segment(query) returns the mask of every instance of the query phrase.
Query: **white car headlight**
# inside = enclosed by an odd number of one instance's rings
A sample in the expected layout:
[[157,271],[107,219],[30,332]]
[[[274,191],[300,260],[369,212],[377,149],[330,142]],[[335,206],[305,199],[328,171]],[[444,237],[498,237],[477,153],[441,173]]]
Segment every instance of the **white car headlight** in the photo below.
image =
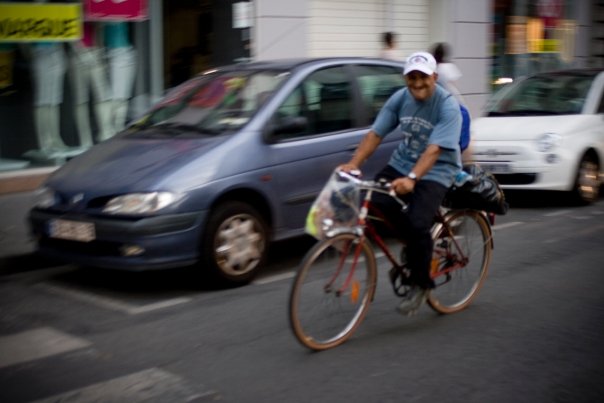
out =
[[554,133],[545,133],[539,137],[536,141],[536,147],[539,152],[549,152],[560,144],[561,136]]
[[148,193],[136,193],[128,194],[116,197],[108,201],[103,210],[103,212],[111,214],[144,214],[153,213],[168,206],[181,198],[181,195],[168,192],[152,192]]
[[51,207],[56,204],[57,199],[55,191],[48,187],[44,186],[37,189],[34,193],[34,199],[35,207],[40,208],[47,208]]

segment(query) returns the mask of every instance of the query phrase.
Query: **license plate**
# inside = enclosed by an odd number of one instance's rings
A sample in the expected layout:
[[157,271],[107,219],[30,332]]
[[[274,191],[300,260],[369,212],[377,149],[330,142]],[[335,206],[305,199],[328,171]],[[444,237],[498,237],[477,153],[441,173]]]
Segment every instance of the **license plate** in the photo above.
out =
[[494,174],[509,173],[511,172],[511,168],[509,164],[482,164],[481,162],[480,167],[484,170],[490,172]]
[[54,238],[84,242],[89,242],[95,239],[95,227],[93,223],[82,222],[59,219],[55,219],[50,222],[50,237]]

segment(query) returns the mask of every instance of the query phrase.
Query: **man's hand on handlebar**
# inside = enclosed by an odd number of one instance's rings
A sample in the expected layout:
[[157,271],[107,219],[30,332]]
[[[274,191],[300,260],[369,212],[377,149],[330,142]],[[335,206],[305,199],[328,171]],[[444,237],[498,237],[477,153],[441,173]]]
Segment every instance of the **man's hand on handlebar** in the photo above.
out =
[[346,172],[354,176],[359,177],[360,177],[362,173],[360,169],[357,165],[350,163],[344,163],[346,164],[339,165],[337,168],[338,170]]
[[416,182],[412,179],[408,177],[400,177],[395,179],[391,182],[391,186],[394,191],[398,194],[405,194],[413,192]]

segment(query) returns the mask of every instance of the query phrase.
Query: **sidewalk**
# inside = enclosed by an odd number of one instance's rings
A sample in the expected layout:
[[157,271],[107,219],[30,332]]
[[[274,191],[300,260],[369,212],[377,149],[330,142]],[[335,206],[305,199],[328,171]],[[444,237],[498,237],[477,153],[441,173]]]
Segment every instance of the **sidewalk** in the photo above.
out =
[[38,187],[57,167],[49,167],[47,168],[36,168],[13,171],[0,172],[0,196],[7,194],[32,191]]

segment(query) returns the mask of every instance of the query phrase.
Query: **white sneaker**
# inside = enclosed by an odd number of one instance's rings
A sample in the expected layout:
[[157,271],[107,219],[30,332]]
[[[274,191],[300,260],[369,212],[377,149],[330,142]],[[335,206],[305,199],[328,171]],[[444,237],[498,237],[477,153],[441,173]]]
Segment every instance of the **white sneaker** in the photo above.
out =
[[429,290],[415,286],[410,289],[407,294],[397,308],[398,312],[404,315],[410,316],[415,314],[419,309],[423,303],[427,298]]

